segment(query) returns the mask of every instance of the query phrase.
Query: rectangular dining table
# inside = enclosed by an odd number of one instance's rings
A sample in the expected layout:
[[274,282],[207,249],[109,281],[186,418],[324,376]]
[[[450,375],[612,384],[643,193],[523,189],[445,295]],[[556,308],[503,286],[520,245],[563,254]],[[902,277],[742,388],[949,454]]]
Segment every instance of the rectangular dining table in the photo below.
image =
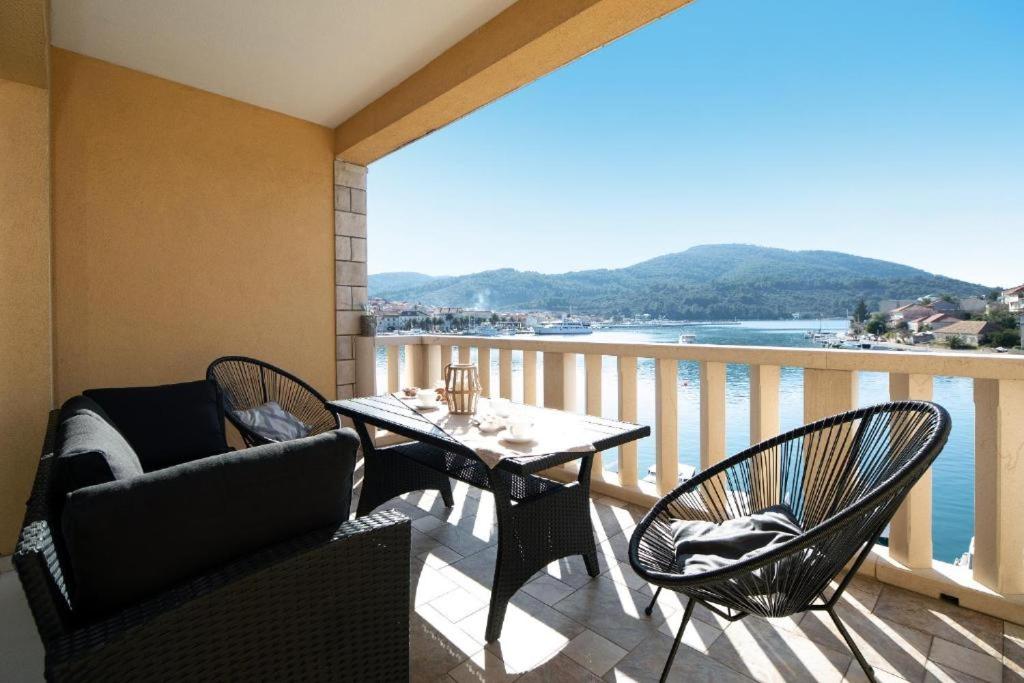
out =
[[[451,415],[443,403],[433,410],[417,410],[412,400],[392,394],[327,402],[328,409],[351,420],[361,440],[364,457],[363,483],[357,511],[360,516],[405,493],[431,489],[438,490],[448,508],[453,505],[451,478],[493,493],[497,517],[497,552],[486,632],[488,642],[499,639],[508,601],[532,576],[553,561],[580,554],[591,577],[598,574],[597,554],[589,508],[590,477],[595,454],[650,435],[650,427],[564,411],[521,404],[510,404],[510,414],[534,423],[535,440],[526,444],[511,443],[500,434],[482,434],[474,416]],[[566,483],[542,475],[543,471],[578,459],[579,466],[576,480]],[[411,442],[377,448],[367,427],[372,426],[408,438]],[[491,410],[487,399],[480,399],[477,414]]]

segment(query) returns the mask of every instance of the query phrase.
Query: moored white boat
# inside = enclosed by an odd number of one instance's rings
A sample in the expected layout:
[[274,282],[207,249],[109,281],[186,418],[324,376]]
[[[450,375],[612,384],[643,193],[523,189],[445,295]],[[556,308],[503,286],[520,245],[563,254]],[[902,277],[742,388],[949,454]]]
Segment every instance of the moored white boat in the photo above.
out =
[[567,318],[560,321],[541,324],[533,327],[534,333],[538,335],[591,335],[593,331],[589,323]]
[[[678,467],[679,472],[677,482],[681,483],[693,477],[696,473],[696,467],[679,462]],[[647,474],[642,481],[654,484],[657,483],[657,470],[656,465],[651,465],[648,470]]]

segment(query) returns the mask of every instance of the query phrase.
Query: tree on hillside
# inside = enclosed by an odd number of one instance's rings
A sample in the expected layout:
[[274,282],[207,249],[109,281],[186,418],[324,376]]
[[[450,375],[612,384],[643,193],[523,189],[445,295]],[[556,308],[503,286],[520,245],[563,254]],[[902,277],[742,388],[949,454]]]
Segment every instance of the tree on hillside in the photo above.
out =
[[994,289],[986,293],[985,299],[990,302],[994,302],[998,301],[1001,294],[1001,290]]
[[853,317],[855,322],[862,323],[868,318],[869,311],[865,300],[862,297],[858,302],[854,310]]

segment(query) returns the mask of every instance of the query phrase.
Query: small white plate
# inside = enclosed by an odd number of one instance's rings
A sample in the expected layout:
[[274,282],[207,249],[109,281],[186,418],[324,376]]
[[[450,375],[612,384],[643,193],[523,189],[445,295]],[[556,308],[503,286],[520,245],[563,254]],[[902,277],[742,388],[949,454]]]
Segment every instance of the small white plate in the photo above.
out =
[[436,409],[440,407],[440,402],[430,404],[426,404],[419,402],[415,402],[417,403],[413,403],[413,407],[417,410],[422,411],[431,411]]
[[536,440],[533,436],[521,437],[516,437],[509,434],[501,438],[503,442],[504,441],[513,444],[520,445],[532,443]]
[[487,426],[486,427],[482,424],[478,423],[477,427],[480,432],[484,434],[493,434],[505,429],[504,425],[499,423]]

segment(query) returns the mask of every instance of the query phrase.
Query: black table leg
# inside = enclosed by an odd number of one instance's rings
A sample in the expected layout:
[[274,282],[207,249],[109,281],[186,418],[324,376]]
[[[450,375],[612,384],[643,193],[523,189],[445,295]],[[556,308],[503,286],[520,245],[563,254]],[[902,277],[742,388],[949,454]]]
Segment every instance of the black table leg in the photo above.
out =
[[353,421],[362,444],[363,458],[363,479],[356,516],[363,516],[396,497],[410,492],[433,489],[439,491],[446,506],[450,508],[454,505],[451,483],[448,475],[396,454],[390,453],[388,449],[375,449],[364,422]]
[[[599,568],[589,508],[589,463],[581,465],[581,480],[542,494],[535,498],[513,502],[510,493],[510,478],[492,472],[491,483],[495,498],[498,529],[498,548],[485,638],[489,643],[500,637],[509,599],[528,581],[551,562],[574,555],[582,555],[589,575],[598,576]],[[583,458],[588,462],[592,455]]]

